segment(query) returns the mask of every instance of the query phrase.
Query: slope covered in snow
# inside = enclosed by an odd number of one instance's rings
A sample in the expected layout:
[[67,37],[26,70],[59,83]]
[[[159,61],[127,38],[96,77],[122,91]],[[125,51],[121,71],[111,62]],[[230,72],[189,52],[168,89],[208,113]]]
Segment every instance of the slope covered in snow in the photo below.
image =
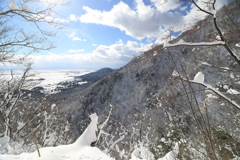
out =
[[[181,111],[187,112],[182,115],[178,115],[176,120],[180,128],[186,133],[193,132],[189,126],[193,127],[188,120],[187,114],[190,116],[191,106],[199,106],[198,111],[206,111],[207,107],[208,114],[211,115],[210,122],[211,125],[220,125],[214,121],[221,120],[225,123],[225,127],[229,127],[234,124],[229,125],[230,121],[224,121],[224,120],[232,117],[229,110],[226,106],[230,105],[232,107],[231,103],[219,97],[201,85],[184,82],[178,77],[181,75],[195,82],[209,84],[217,90],[220,90],[230,98],[239,103],[239,96],[235,94],[228,95],[228,91],[221,87],[227,85],[230,89],[240,91],[240,78],[238,72],[239,68],[226,50],[222,45],[216,46],[217,43],[213,37],[217,37],[210,17],[196,24],[197,25],[185,32],[169,43],[173,44],[179,42],[180,46],[171,47],[166,49],[163,45],[156,46],[139,56],[134,58],[130,63],[90,86],[83,91],[78,93],[78,97],[77,102],[70,103],[72,110],[68,110],[71,117],[70,121],[77,122],[88,113],[95,112],[101,115],[100,119],[104,117],[113,105],[113,113],[108,124],[105,128],[106,132],[112,134],[105,135],[100,147],[109,151],[115,157],[125,158],[129,156],[129,151],[133,151],[139,141],[145,141],[155,145],[155,139],[162,137],[155,131],[160,127],[170,131],[169,119],[176,118],[176,115],[170,117],[169,115],[175,114]],[[229,18],[224,13],[224,9],[215,15],[228,23]],[[229,6],[232,14],[237,15],[239,8],[233,3]],[[81,123],[76,123],[74,129],[75,134],[79,134],[83,131],[78,127]],[[239,48],[233,44],[240,39],[236,37],[235,41],[231,42],[235,53],[239,53]],[[119,140],[114,149],[111,144],[118,140]],[[182,46],[185,42],[194,44],[192,45]],[[225,31],[225,26],[220,24],[220,28]],[[202,46],[201,45],[210,44],[214,46]],[[240,132],[237,129],[233,134]],[[199,116],[206,115],[199,113]],[[240,154],[236,151],[235,155]],[[237,117],[236,113],[233,117]]]
[[90,116],[91,121],[89,125],[81,136],[72,144],[66,145],[62,145],[55,147],[51,147],[41,148],[40,151],[41,157],[38,157],[38,155],[37,151],[36,151],[32,153],[23,153],[19,155],[0,155],[0,159],[3,160],[82,160],[111,160],[111,158],[97,148],[95,147],[90,147],[91,143],[97,140],[96,133],[98,130],[97,126],[98,122],[98,117],[95,113]]
[[[215,45],[216,35],[210,18],[201,21],[172,41],[171,44],[178,43],[182,45],[169,48],[165,48],[161,45],[155,46],[150,50],[135,58],[125,66],[113,72],[104,78],[84,88],[75,87],[65,92],[54,95],[50,95],[47,101],[51,104],[43,108],[44,104],[40,107],[47,111],[46,117],[53,117],[47,119],[51,125],[41,128],[43,131],[46,127],[49,132],[48,136],[42,138],[42,134],[41,130],[37,130],[40,125],[35,125],[39,139],[37,143],[47,146],[49,141],[53,142],[59,140],[64,140],[75,139],[83,134],[88,122],[88,115],[96,112],[99,116],[101,123],[106,118],[111,109],[112,113],[107,124],[103,129],[102,135],[100,140],[97,144],[100,149],[105,151],[113,157],[120,159],[130,159],[134,160],[145,159],[161,159],[173,158],[173,152],[175,144],[179,142],[180,135],[187,139],[188,145],[184,144],[180,145],[179,153],[183,153],[188,154],[187,149],[191,149],[190,145],[195,147],[194,154],[199,151],[198,155],[205,155],[210,153],[208,144],[201,141],[209,142],[209,139],[205,140],[199,133],[206,131],[211,132],[202,135],[211,135],[216,140],[213,149],[218,151],[218,156],[223,156],[223,159],[232,159],[240,156],[239,140],[240,130],[240,114],[233,107],[234,103],[239,104],[240,79],[239,72],[240,68],[226,50],[223,46],[192,46],[194,45],[180,46],[187,43],[200,44],[210,42]],[[240,49],[235,43],[240,41],[240,36],[225,27],[225,24],[231,23],[223,10],[215,15],[222,18],[218,21],[225,21],[226,23],[220,25],[220,29],[226,32],[229,37],[229,44],[232,46],[235,53],[239,54]],[[239,9],[233,1],[228,9],[231,10],[231,15],[239,15]],[[13,130],[13,138],[16,133],[21,133],[22,139],[26,139],[27,132],[25,127],[25,131]],[[71,145],[68,145],[67,148],[72,146],[82,148],[76,142]],[[37,124],[38,120],[46,123],[45,119],[36,119],[33,123]],[[51,150],[46,149],[46,155],[50,156]],[[65,158],[72,157],[67,154],[59,158]],[[53,110],[50,110],[53,103],[56,104]],[[33,110],[38,105],[32,104]],[[231,36],[236,36],[232,42]],[[21,123],[11,125],[21,126]],[[58,149],[52,151],[58,154]],[[66,138],[65,135],[71,135],[71,137]],[[10,142],[13,147],[15,142]],[[11,152],[11,150],[6,150],[6,153]],[[51,119],[53,121],[59,123],[51,123]],[[66,147],[59,147],[59,152],[61,149]],[[90,147],[82,147],[87,150]],[[196,156],[196,159],[204,159]],[[74,149],[72,154],[76,155]],[[57,136],[62,137],[56,140]],[[201,127],[206,127],[200,131]],[[190,143],[196,141],[200,143]],[[240,21],[239,17],[237,17],[238,22]],[[31,140],[27,143],[32,144]],[[199,124],[205,125],[195,126]],[[66,134],[66,129],[69,134]]]

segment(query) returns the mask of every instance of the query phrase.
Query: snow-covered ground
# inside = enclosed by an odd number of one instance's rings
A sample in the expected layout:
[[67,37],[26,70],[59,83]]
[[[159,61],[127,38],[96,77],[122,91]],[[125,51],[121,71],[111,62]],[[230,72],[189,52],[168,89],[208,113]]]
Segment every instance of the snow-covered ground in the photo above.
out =
[[91,142],[93,142],[97,140],[96,134],[98,121],[98,117],[95,113],[91,115],[90,116],[91,122],[84,132],[73,144],[67,145],[63,145],[55,147],[51,147],[41,148],[40,151],[41,156],[39,159],[38,155],[37,151],[36,151],[32,153],[23,153],[19,155],[0,155],[0,160],[112,160],[112,159],[96,147],[92,147],[90,146]]
[[[64,82],[69,82],[74,81],[74,77],[84,75],[94,71],[95,70],[34,70],[30,72],[36,75],[35,76],[28,79],[35,81],[39,81],[40,83],[35,87],[42,87],[44,88],[43,92],[46,93],[51,94],[59,92],[55,89],[58,87],[64,87],[62,86],[61,86],[57,83]],[[7,78],[10,77],[11,72],[8,70],[3,70],[1,74]],[[21,76],[22,75],[22,71],[20,70],[14,70],[14,75],[19,76]],[[87,83],[85,82],[80,82],[83,83]]]
[[94,71],[88,70],[35,70],[36,75],[34,79],[38,79],[42,78],[45,80],[41,81],[41,86],[45,86],[51,84],[56,84],[63,81],[70,81],[74,80],[75,75],[76,76],[80,76]]

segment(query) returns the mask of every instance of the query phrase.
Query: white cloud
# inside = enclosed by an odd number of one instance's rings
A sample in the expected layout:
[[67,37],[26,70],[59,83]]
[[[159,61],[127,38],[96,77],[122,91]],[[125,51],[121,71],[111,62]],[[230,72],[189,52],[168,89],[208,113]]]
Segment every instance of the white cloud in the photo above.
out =
[[169,10],[173,10],[179,7],[180,7],[180,3],[176,0],[150,0],[154,5],[157,9],[158,11],[163,12],[168,12]]
[[97,44],[92,44],[92,46],[97,46]]
[[77,21],[78,19],[76,15],[72,14],[70,14],[69,19],[72,21]]
[[68,37],[69,38],[73,40],[74,41],[88,41],[86,39],[82,39],[77,36],[76,37],[77,31],[76,29],[71,29],[69,34],[66,34]]
[[57,18],[54,18],[54,21],[57,22],[66,23],[70,21],[66,19]]
[[93,23],[105,25],[118,28],[123,31],[128,35],[140,40],[146,37],[155,37],[159,35],[159,28],[163,23],[167,27],[174,26],[181,23],[183,16],[179,13],[168,13],[166,12],[162,13],[155,8],[145,5],[142,0],[135,0],[135,9],[131,9],[127,4],[121,1],[116,5],[109,11],[104,11],[94,10],[86,6],[82,8],[87,12],[79,17],[80,21],[84,23]]
[[122,39],[120,39],[115,43],[123,43]]
[[68,52],[74,53],[72,54],[64,54],[66,53],[59,54],[49,53],[48,55],[36,56],[32,56],[33,59],[35,59],[35,67],[39,69],[45,69],[49,68],[56,69],[97,69],[105,67],[119,68],[128,63],[133,57],[134,56],[140,55],[142,51],[149,49],[152,44],[147,45],[143,44],[140,44],[134,41],[128,41],[127,44],[119,43],[121,44],[115,44],[108,46],[104,45],[100,45],[91,53],[80,53],[76,51],[78,50],[69,50]]
[[76,50],[71,49],[66,52],[73,53],[84,52],[85,50],[84,49]]
[[138,47],[138,43],[134,41],[128,41],[127,43],[127,47],[128,47],[132,49],[137,48]]
[[75,36],[71,38],[73,39],[71,40],[76,41],[86,41],[86,39],[82,39],[78,37]]
[[[57,18],[53,16],[56,14],[53,14],[50,16],[46,14],[35,14],[37,15],[33,14],[35,15],[31,15],[31,18],[33,18],[37,21],[43,21],[51,23],[57,23],[61,22],[62,23],[66,23],[70,21],[67,19]],[[58,28],[58,26],[54,26],[57,28]]]
[[[162,32],[162,27],[166,28],[173,27],[177,30],[181,29],[186,25],[194,21],[195,22],[197,16],[200,20],[202,18],[203,12],[197,11],[196,7],[192,5],[189,12],[187,12],[187,15],[183,15],[179,12],[171,12],[175,9],[186,9],[186,6],[181,6],[181,3],[177,2],[177,0],[150,0],[152,4],[150,5],[145,5],[143,0],[134,0],[135,7],[131,8],[125,3],[121,1],[118,4],[114,5],[110,11],[106,11],[96,10],[86,6],[82,8],[87,12],[79,17],[79,19],[82,23],[92,23],[104,25],[118,28],[126,34],[140,40],[144,38],[157,37],[166,34]],[[218,0],[216,6],[218,8],[224,4],[226,4],[227,0]]]

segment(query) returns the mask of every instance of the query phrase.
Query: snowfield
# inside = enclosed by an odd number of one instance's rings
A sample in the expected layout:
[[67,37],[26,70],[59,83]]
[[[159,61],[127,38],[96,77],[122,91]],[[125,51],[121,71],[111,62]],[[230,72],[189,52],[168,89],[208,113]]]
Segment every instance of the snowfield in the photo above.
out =
[[73,81],[75,76],[79,76],[87,74],[94,71],[90,70],[34,70],[34,71],[36,74],[37,75],[33,78],[36,79],[36,80],[41,78],[45,80],[42,80],[40,86],[45,86],[51,84],[56,84],[63,81]]
[[[93,70],[35,70],[30,73],[36,75],[27,79],[36,82],[40,82],[34,87],[43,87],[44,90],[42,92],[46,94],[54,94],[60,92],[56,89],[59,87],[64,87],[57,83],[64,82],[71,82],[75,80],[74,77],[79,76],[81,76],[95,71]],[[11,77],[11,73],[10,70],[3,70],[5,71],[1,71],[0,75],[8,79],[9,78]],[[20,70],[14,70],[13,73],[16,76],[21,76],[23,72]],[[88,82],[78,82],[79,86],[80,85]]]

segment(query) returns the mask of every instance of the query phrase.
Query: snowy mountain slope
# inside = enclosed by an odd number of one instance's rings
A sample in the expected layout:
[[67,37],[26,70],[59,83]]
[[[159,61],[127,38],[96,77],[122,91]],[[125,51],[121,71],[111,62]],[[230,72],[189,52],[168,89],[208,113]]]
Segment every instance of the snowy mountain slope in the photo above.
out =
[[[62,89],[58,88],[57,92],[53,92],[56,94],[45,94],[41,92],[42,87],[37,87],[31,90],[24,90],[23,96],[21,97],[19,105],[17,105],[15,110],[12,111],[11,120],[9,123],[10,133],[10,142],[7,148],[3,153],[19,154],[25,151],[30,152],[34,151],[32,137],[31,133],[29,131],[29,127],[28,120],[30,120],[38,142],[40,148],[48,146],[53,146],[67,144],[74,142],[79,135],[74,136],[71,129],[72,125],[69,122],[68,114],[66,114],[62,111],[60,111],[61,106],[65,106],[78,98],[79,92],[81,92],[87,87],[94,82],[94,81],[87,83],[79,85],[80,79],[76,80],[75,81],[74,77],[84,72],[81,71],[53,71],[51,76],[47,70],[37,76],[45,78],[45,84],[49,84],[50,87],[57,87],[60,85],[64,86]],[[101,78],[111,71],[111,69],[107,68],[102,70],[99,72],[92,72],[98,77],[93,77],[95,81]],[[0,123],[0,137],[4,135],[4,123]],[[82,126],[82,129],[87,128],[88,122]],[[49,77],[55,82],[51,84],[48,83],[53,81],[48,81]],[[61,82],[62,78],[64,79],[68,78],[68,81]],[[58,73],[54,76],[53,73]],[[68,110],[67,107],[65,107],[65,110]]]
[[[96,112],[103,117],[107,115],[111,107],[113,107],[112,117],[104,131],[112,135],[105,138],[111,140],[111,136],[114,137],[112,141],[113,142],[122,136],[122,140],[116,145],[114,149],[104,141],[101,147],[108,150],[114,157],[121,156],[120,152],[128,156],[128,152],[132,150],[130,142],[135,141],[150,140],[154,141],[156,137],[155,129],[159,126],[165,126],[168,118],[165,114],[167,110],[174,109],[175,106],[180,106],[187,111],[188,100],[183,94],[184,89],[181,84],[181,80],[171,74],[175,70],[180,74],[186,76],[190,79],[193,79],[197,73],[201,71],[205,76],[205,82],[220,90],[223,88],[223,92],[231,98],[234,98],[238,104],[240,102],[236,99],[239,95],[231,95],[227,93],[230,88],[240,92],[238,69],[240,69],[222,46],[181,46],[165,49],[160,45],[135,58],[128,64],[120,69],[115,71],[106,77],[88,87],[83,92],[79,93],[79,99],[67,105],[71,107],[68,114],[73,125],[73,130],[74,134],[78,135],[82,133],[81,124],[80,120],[84,120],[91,113]],[[184,33],[170,43],[174,43],[182,39],[187,42],[215,41],[216,34],[212,25],[210,17],[200,22],[190,30]],[[196,92],[196,98],[200,106],[207,102],[209,106],[209,111],[212,116],[212,123],[215,119],[219,119],[229,118],[225,112],[227,111],[225,106],[226,102],[219,100],[216,95],[214,99],[214,94],[208,91],[204,92]],[[234,2],[228,6],[235,18],[239,23],[239,11]],[[234,42],[229,37],[229,43],[237,54],[239,54],[239,48],[235,46]],[[221,17],[218,22],[228,19],[223,13],[224,9],[216,15]],[[203,86],[193,85],[194,90],[204,90]],[[178,103],[173,101],[179,96],[183,96],[183,100],[178,99]],[[226,29],[224,25],[220,25],[222,30]],[[239,42],[240,38],[236,37],[234,40]],[[229,35],[234,34],[227,30]]]
[[80,81],[95,82],[101,79],[109,74],[114,71],[113,69],[109,68],[103,68],[99,70],[98,71],[87,74],[80,76],[76,76],[73,78],[78,79],[82,80]]
[[[58,145],[62,142],[70,143],[69,139],[74,140],[82,134],[88,123],[88,116],[95,112],[99,115],[100,123],[108,116],[110,111],[113,110],[111,116],[97,145],[107,153],[118,159],[130,159],[132,151],[139,146],[140,142],[150,149],[153,148],[156,142],[167,143],[166,136],[170,139],[172,135],[168,132],[175,123],[179,132],[183,132],[188,137],[197,140],[199,133],[194,132],[194,123],[190,121],[188,116],[192,116],[195,110],[190,111],[192,106],[199,106],[198,111],[202,111],[207,110],[208,117],[208,122],[215,133],[221,133],[217,127],[225,127],[235,139],[228,139],[225,148],[234,145],[234,155],[229,154],[230,157],[236,156],[240,156],[239,141],[239,114],[234,110],[229,110],[233,107],[225,101],[219,96],[200,85],[195,84],[191,85],[181,80],[178,75],[193,81],[197,73],[201,72],[204,77],[204,82],[214,87],[239,104],[240,80],[239,72],[240,68],[222,46],[180,46],[168,48],[163,48],[163,45],[159,45],[135,58],[125,66],[115,71],[98,81],[83,87],[74,87],[61,93],[50,96],[47,105],[49,115],[48,122],[60,120],[49,127],[50,137],[43,137],[47,141],[54,142]],[[172,44],[180,41],[180,39],[186,42],[214,42],[217,36],[212,23],[210,17],[199,22],[189,30],[179,36],[168,44]],[[223,22],[220,28],[228,35],[228,43],[232,46],[235,53],[240,57],[240,48],[235,44],[240,42],[239,34],[224,25],[230,23],[226,14],[221,10],[217,15],[219,23]],[[240,11],[234,0],[228,7],[234,19],[239,23]],[[200,119],[200,123],[205,120],[199,113],[196,117]],[[56,104],[56,106],[51,111],[52,104]],[[228,133],[223,133],[223,140]],[[39,138],[39,144],[44,140]],[[159,132],[163,129],[166,133]],[[162,151],[166,154],[169,150]],[[53,137],[60,137],[57,140]],[[203,148],[196,148],[197,151]],[[41,138],[41,133],[37,135]],[[70,137],[63,136],[68,134]],[[60,130],[65,133],[59,133]],[[42,146],[46,145],[44,142]]]

